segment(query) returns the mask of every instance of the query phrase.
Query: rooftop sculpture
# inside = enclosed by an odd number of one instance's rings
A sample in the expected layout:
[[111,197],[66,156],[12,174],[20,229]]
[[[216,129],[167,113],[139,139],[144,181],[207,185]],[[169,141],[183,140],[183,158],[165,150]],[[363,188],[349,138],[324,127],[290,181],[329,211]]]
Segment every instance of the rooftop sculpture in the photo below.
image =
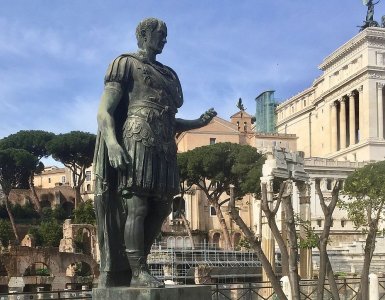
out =
[[[363,25],[358,27],[362,28],[359,30],[361,31],[368,27],[379,27],[379,23],[378,22],[374,20],[374,7],[381,1],[379,0],[374,3],[373,0],[363,0],[363,3],[366,7],[367,5],[367,11],[366,20],[365,20]],[[385,16],[383,16],[382,19],[381,23],[381,27],[385,27]]]

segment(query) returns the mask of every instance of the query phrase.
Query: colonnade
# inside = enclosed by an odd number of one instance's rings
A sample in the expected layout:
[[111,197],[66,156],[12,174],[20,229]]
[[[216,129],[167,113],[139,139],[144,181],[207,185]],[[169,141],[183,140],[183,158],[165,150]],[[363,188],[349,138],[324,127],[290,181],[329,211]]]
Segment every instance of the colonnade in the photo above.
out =
[[331,136],[331,151],[334,152],[346,148],[359,142],[360,140],[360,129],[363,128],[363,114],[359,112],[363,105],[363,100],[362,87],[357,90],[354,90],[335,101],[331,105],[331,122],[330,126]]

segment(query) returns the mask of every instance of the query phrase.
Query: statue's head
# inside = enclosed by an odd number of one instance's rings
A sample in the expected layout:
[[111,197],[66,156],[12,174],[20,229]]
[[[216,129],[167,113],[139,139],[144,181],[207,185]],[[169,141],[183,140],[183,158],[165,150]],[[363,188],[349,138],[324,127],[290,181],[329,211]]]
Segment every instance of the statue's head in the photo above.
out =
[[167,33],[167,29],[166,24],[162,21],[158,19],[154,18],[146,18],[139,23],[136,29],[136,35],[138,47],[141,49],[146,49],[150,48],[158,54],[162,52],[164,45],[167,41],[166,39]]

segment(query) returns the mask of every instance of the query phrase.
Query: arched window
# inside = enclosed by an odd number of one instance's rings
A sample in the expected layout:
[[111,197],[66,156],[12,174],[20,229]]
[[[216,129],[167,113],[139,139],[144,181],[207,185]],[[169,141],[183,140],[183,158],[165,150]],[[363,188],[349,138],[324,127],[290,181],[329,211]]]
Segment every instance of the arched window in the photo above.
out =
[[66,276],[72,277],[75,276],[90,276],[92,275],[92,271],[91,267],[88,263],[81,261],[79,262],[77,262],[73,263],[67,267],[66,272]]
[[76,252],[85,254],[90,255],[92,252],[91,237],[91,233],[88,228],[83,227],[78,230],[75,238],[75,242]]
[[71,216],[74,208],[74,204],[71,202],[70,202],[67,201],[62,204],[62,208],[64,209],[65,213],[65,215],[67,218]]
[[330,190],[328,191],[332,190],[332,180],[331,179],[327,179],[327,190]]
[[51,208],[51,204],[49,200],[49,195],[47,194],[42,194],[41,197],[41,202],[40,200],[41,208],[45,208],[46,207]]
[[25,271],[23,275],[24,276],[50,276],[51,274],[51,272],[46,264],[38,262],[37,262],[28,266]]
[[215,232],[217,233],[214,233],[212,239],[212,243],[215,247],[219,247],[221,235],[219,232]]
[[173,199],[172,212],[172,219],[179,219],[181,218],[181,214],[185,215],[185,200],[181,197],[176,197]]
[[237,247],[241,239],[241,233],[237,232],[233,234],[233,246],[236,247]]

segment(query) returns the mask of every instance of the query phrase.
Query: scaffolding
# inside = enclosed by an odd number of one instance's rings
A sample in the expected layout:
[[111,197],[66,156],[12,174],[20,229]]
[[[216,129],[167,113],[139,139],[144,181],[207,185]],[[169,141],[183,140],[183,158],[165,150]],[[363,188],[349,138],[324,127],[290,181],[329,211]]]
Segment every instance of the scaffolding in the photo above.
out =
[[196,269],[203,268],[203,273],[207,273],[206,277],[216,283],[247,282],[256,281],[261,278],[261,273],[262,267],[260,262],[255,253],[249,250],[226,250],[217,248],[215,244],[202,243],[192,249],[188,247],[183,247],[177,248],[172,245],[167,245],[167,241],[160,243],[155,243],[148,258],[148,264],[152,275],[162,280],[180,284],[189,284],[194,283],[197,278]]

